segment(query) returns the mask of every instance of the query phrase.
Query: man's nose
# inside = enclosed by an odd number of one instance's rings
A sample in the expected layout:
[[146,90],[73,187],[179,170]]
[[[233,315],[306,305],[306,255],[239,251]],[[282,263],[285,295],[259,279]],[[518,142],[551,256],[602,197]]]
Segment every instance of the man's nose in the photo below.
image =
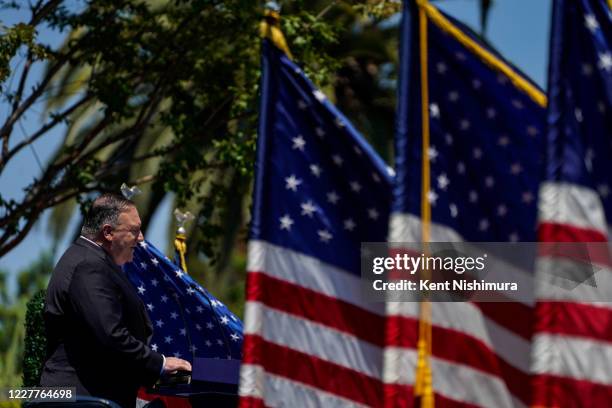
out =
[[138,236],[137,241],[140,242],[144,241],[144,236],[142,232],[143,231],[140,231]]

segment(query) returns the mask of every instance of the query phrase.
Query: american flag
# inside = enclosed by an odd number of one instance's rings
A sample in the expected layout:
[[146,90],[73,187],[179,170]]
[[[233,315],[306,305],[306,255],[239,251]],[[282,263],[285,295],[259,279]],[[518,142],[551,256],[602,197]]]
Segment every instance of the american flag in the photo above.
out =
[[[426,20],[426,53],[428,81],[430,140],[426,150],[431,172],[431,180],[426,190],[426,200],[431,209],[431,242],[536,241],[537,197],[542,162],[541,153],[545,119],[545,98],[542,92],[514,67],[465,27],[427,3],[418,6],[412,1],[405,1],[401,33],[401,65],[396,136],[396,182],[390,226],[390,242],[422,242],[422,178],[423,148],[421,110],[420,40],[418,7],[422,7]],[[497,407],[528,406],[530,402],[530,355],[532,330],[533,302],[517,301],[507,303],[439,302],[431,304],[432,352],[430,360],[436,406],[470,406]],[[412,406],[417,356],[419,305],[415,303],[389,303],[388,346],[385,352],[386,398],[389,406]]]
[[163,254],[148,241],[144,241],[135,249],[133,261],[123,266],[124,271],[143,302],[154,329],[153,337],[150,343],[152,349],[167,356],[177,357],[193,362],[193,357],[233,359],[241,359],[243,337],[241,320],[235,315],[221,302]]
[[[612,209],[612,174],[610,167],[612,155],[612,19],[609,2],[602,0],[557,0],[554,4],[550,54],[548,131],[546,137],[546,174],[540,190],[539,237],[541,241],[570,242],[608,242]],[[537,321],[533,355],[534,387],[534,404],[548,407],[609,406],[612,399],[612,314],[609,303],[597,303],[574,296],[579,290],[552,297],[547,291],[539,294],[541,300],[537,306]],[[598,292],[609,293],[611,268],[609,263],[600,266],[595,278]],[[539,260],[543,263],[555,263],[555,257]]]
[[260,122],[252,220],[248,253],[244,351],[240,385],[241,407],[278,406],[302,407],[323,406],[381,406],[383,402],[382,389],[382,355],[384,344],[384,305],[375,303],[366,303],[362,297],[360,283],[360,244],[364,241],[386,241],[391,192],[391,178],[387,167],[349,122],[309,80],[297,64],[266,40],[263,44],[263,71]]

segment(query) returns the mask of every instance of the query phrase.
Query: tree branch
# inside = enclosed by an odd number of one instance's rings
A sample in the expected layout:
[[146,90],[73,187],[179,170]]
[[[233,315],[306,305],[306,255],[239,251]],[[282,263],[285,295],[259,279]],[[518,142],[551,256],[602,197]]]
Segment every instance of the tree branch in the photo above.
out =
[[78,47],[75,46],[71,49],[58,60],[47,73],[45,77],[41,82],[22,104],[12,111],[11,115],[9,116],[0,130],[0,137],[9,139],[8,137],[12,131],[14,124],[21,116],[36,100],[41,95],[52,78],[76,51]]
[[56,115],[53,119],[43,126],[40,129],[27,139],[17,144],[13,148],[0,158],[0,174],[4,166],[13,156],[26,146],[31,144],[74,112],[78,108],[92,99],[92,95],[87,95],[80,100],[76,102],[69,108],[60,114]]
[[41,1],[36,6],[32,11],[32,17],[29,24],[34,26],[40,23],[40,21],[44,18],[56,7],[60,4],[62,0],[51,0],[40,8]]

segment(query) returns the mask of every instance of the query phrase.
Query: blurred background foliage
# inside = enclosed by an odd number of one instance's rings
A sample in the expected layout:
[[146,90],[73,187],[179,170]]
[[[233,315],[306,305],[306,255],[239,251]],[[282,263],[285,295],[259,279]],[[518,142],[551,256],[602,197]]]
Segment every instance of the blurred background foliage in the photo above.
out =
[[[246,0],[112,0],[80,1],[42,0],[27,2],[0,0],[1,7],[30,9],[30,23],[4,28],[0,36],[0,103],[11,107],[10,114],[0,126],[0,141],[13,147],[0,151],[0,173],[16,152],[34,141],[49,136],[56,126],[64,124],[63,142],[49,163],[45,163],[43,174],[29,185],[21,202],[0,197],[0,256],[19,244],[46,208],[53,208],[49,229],[54,241],[76,236],[78,231],[65,228],[74,213],[86,211],[91,199],[101,191],[118,191],[121,183],[138,184],[143,192],[135,198],[145,228],[164,199],[169,194],[175,207],[195,214],[195,220],[186,225],[189,273],[241,316],[243,308],[247,234],[257,125],[260,48],[258,26],[263,14],[263,3]],[[353,122],[391,165],[398,55],[399,1],[294,0],[281,2],[281,26],[294,57],[309,76]],[[2,306],[0,325],[1,385],[13,385],[22,369],[20,357],[23,347],[25,301],[45,285],[56,255],[47,253],[18,275],[17,294],[11,297],[6,290],[6,274],[0,273],[0,299]],[[46,119],[20,143],[12,141],[17,125],[36,103],[42,103]],[[64,33],[65,42],[56,50],[42,44],[36,30],[44,24]],[[33,63],[45,63],[45,72],[32,90],[22,88]],[[170,224],[166,252],[171,254],[176,225]],[[11,70],[12,59],[19,60],[18,69]],[[490,2],[481,0],[484,16]]]

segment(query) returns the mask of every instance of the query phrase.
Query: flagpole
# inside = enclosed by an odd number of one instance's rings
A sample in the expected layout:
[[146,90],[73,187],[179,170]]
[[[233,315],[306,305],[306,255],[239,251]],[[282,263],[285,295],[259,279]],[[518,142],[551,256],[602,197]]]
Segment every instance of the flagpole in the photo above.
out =
[[[421,234],[425,253],[429,252],[429,244],[431,237],[431,207],[429,202],[430,184],[431,177],[429,155],[430,140],[429,111],[427,35],[427,17],[424,8],[428,0],[417,0],[419,29],[419,50],[421,94],[422,156],[421,209],[422,229]],[[434,401],[431,366],[430,362],[431,350],[431,305],[428,294],[424,293],[424,299],[420,302],[419,321],[419,335],[417,345],[417,363],[415,381],[415,396],[420,398],[420,407],[425,408],[434,408]],[[428,279],[430,274],[428,268],[421,271],[422,279]]]
[[291,59],[293,59],[292,55],[289,49],[285,38],[280,27],[280,15],[279,11],[280,7],[274,2],[266,2],[266,8],[264,12],[264,18],[260,24],[260,37],[269,39],[275,46],[281,50]]

